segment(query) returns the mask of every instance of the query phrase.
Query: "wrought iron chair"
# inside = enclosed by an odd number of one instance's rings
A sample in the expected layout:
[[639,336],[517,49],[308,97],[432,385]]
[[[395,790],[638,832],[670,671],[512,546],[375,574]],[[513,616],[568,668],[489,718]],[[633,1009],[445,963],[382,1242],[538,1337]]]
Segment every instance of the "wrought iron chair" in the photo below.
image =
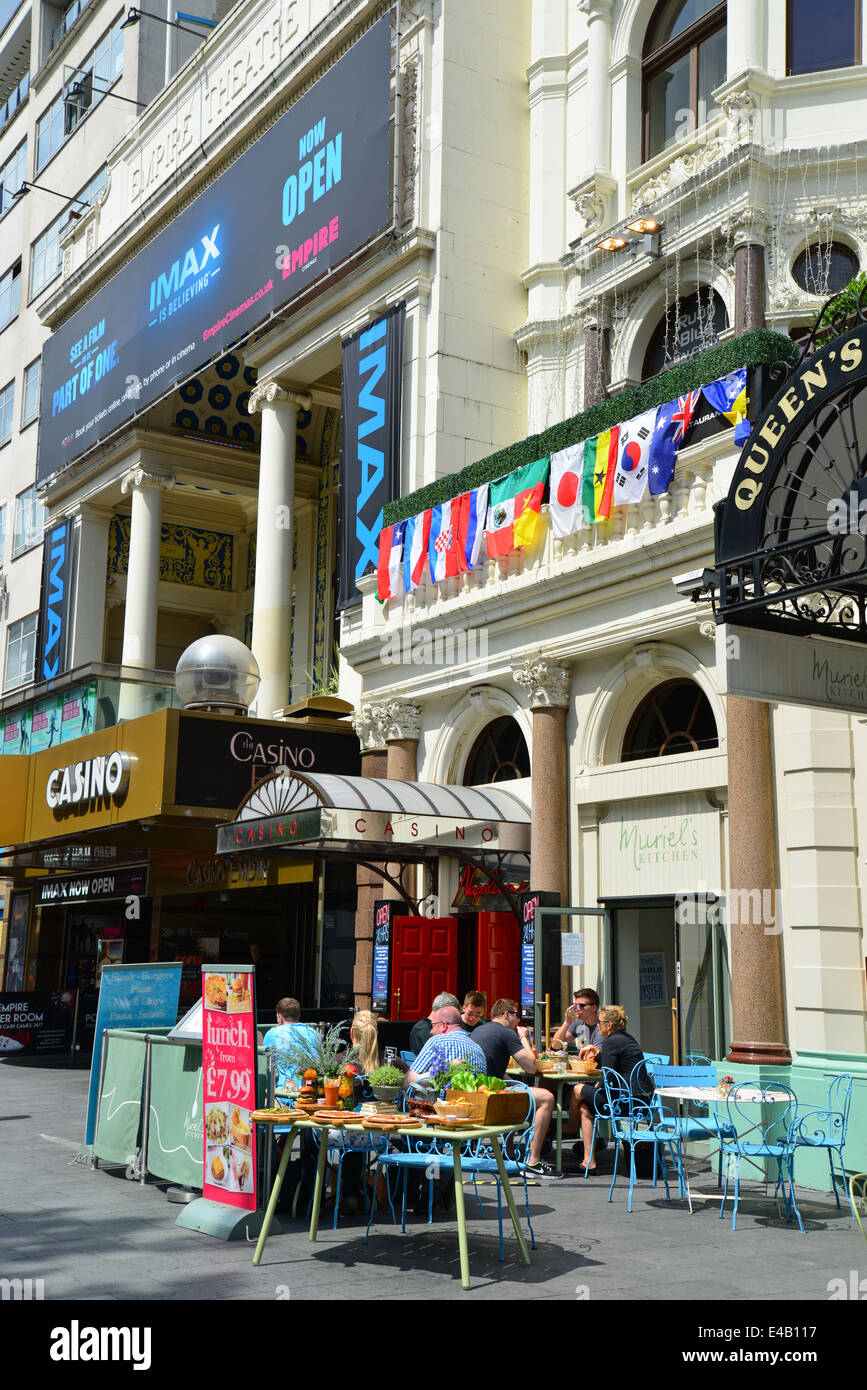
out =
[[836,1151],[839,1158],[841,1177],[848,1196],[852,1216],[857,1217],[850,1192],[846,1187],[846,1177],[843,1159],[843,1149],[846,1143],[853,1084],[853,1076],[845,1074],[832,1079],[828,1087],[826,1108],[801,1111],[795,1131],[795,1148],[822,1148],[827,1149],[833,1189],[838,1210],[840,1202],[833,1156]]
[[667,1199],[671,1198],[665,1162],[665,1147],[672,1144],[678,1175],[679,1196],[683,1191],[681,1143],[674,1115],[668,1113],[661,1106],[636,1097],[621,1075],[609,1068],[603,1068],[603,1079],[613,1137],[615,1141],[614,1168],[608,1200],[612,1201],[618,1170],[620,1143],[628,1144],[630,1152],[630,1179],[627,1210],[632,1212],[632,1195],[636,1180],[635,1145],[641,1143],[652,1143],[654,1151],[653,1179],[656,1183],[657,1164],[661,1164]]
[[[681,1116],[677,1118],[678,1131],[682,1141],[716,1139],[720,1142],[724,1139],[733,1140],[736,1136],[736,1130],[730,1123],[719,1116],[717,1104],[691,1101],[695,1111],[705,1114],[709,1124],[693,1116]],[[653,1082],[656,1087],[696,1087],[718,1088],[718,1077],[716,1067],[710,1064],[706,1068],[697,1065],[681,1066],[656,1066],[653,1070]],[[720,1148],[718,1162],[718,1187],[722,1187],[722,1148]]]
[[[742,1157],[751,1160],[761,1158],[775,1160],[777,1169],[777,1181],[774,1195],[782,1189],[788,1221],[794,1209],[801,1232],[805,1233],[794,1192],[793,1171],[796,1132],[798,1124],[798,1103],[794,1092],[781,1082],[766,1086],[761,1083],[740,1082],[731,1088],[726,1099],[728,1122],[735,1131],[735,1137],[723,1139],[721,1149],[727,1160],[724,1190],[719,1214],[722,1219],[728,1190],[730,1167],[734,1163],[734,1200],[732,1230],[736,1230],[736,1220],[740,1191],[740,1165]],[[776,1112],[767,1123],[755,1121],[755,1105],[762,1106],[761,1116],[767,1115],[764,1107],[774,1107]],[[742,1137],[744,1132],[750,1133],[758,1130],[758,1141],[754,1142]]]
[[[336,1230],[340,1209],[342,1170],[344,1159],[350,1155],[363,1156],[365,1175],[372,1155],[379,1157],[387,1150],[387,1137],[376,1132],[353,1128],[347,1129],[310,1130],[317,1150],[322,1142],[326,1143],[328,1163],[336,1170],[336,1184],[332,1228]],[[370,1205],[375,1204],[376,1194],[375,1183],[370,1195]],[[388,1194],[393,1220],[397,1221],[390,1192]],[[313,1200],[311,1195],[307,1209],[307,1216],[309,1220]],[[362,1192],[365,1185],[363,1177]]]

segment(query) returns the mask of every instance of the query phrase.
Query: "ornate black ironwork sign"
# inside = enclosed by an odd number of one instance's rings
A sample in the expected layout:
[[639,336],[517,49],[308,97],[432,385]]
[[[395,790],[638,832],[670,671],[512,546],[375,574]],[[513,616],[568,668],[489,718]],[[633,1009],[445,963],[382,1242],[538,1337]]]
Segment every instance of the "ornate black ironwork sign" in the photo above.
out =
[[738,462],[727,499],[717,515],[715,609],[720,620],[788,632],[820,632],[830,637],[867,641],[867,323],[860,321],[796,364],[755,426]]

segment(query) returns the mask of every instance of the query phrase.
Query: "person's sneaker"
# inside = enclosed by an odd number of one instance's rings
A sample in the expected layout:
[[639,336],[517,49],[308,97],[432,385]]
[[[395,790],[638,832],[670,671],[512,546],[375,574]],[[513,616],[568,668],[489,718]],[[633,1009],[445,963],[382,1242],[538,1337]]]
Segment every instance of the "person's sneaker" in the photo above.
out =
[[533,1178],[544,1180],[560,1180],[564,1178],[564,1174],[558,1171],[551,1165],[543,1161],[533,1165],[527,1165],[526,1170],[526,1177]]

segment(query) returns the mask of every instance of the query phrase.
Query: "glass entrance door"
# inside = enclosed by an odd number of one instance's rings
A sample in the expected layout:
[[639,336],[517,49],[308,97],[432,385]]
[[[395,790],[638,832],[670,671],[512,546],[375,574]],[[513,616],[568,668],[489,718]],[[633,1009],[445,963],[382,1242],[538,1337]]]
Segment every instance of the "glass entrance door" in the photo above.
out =
[[676,987],[680,1064],[703,1059],[718,1060],[724,1058],[728,1049],[730,977],[723,899],[712,893],[679,894],[675,900]]

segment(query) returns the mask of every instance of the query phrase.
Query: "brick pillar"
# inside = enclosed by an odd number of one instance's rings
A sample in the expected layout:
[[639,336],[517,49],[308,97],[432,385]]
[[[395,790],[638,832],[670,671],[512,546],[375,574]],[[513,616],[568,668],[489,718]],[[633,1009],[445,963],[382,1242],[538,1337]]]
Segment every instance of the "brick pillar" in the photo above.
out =
[[[355,936],[354,991],[356,1008],[369,1009],[371,1004],[374,932],[373,904],[375,900],[386,896],[385,885],[379,876],[366,867],[358,866],[356,875],[357,899],[355,922]],[[367,705],[361,707],[351,721],[361,744],[361,776],[374,778],[385,778],[387,757],[383,724],[379,707]]]

